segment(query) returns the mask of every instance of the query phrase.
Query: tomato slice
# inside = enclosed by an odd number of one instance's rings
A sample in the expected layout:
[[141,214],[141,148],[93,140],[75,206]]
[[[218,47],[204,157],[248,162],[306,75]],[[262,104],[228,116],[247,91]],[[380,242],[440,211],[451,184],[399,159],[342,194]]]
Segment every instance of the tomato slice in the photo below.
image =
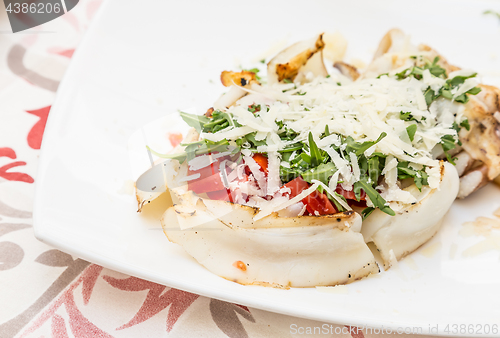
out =
[[233,202],[231,193],[229,189],[225,189],[223,190],[208,192],[206,193],[208,197],[212,200],[221,200],[226,201]]
[[264,156],[264,155],[260,153],[255,153],[252,158],[258,163],[261,168],[261,172],[262,171],[267,174],[268,170],[268,158]]
[[304,199],[305,201],[307,211],[312,215],[315,215],[316,210],[320,215],[334,214],[338,212],[333,206],[326,194],[318,192],[317,190],[311,194]]
[[196,193],[203,193],[217,191],[225,189],[220,176],[218,172],[215,174],[210,176],[202,179],[192,180],[194,181],[188,181],[188,186],[189,190],[191,190]]
[[[190,170],[188,167],[188,175],[200,174],[200,177],[194,180],[189,181],[188,184],[189,189],[196,193],[206,193],[211,199],[233,201],[230,192],[224,187],[219,171],[220,162],[229,158],[228,156],[216,159],[211,165],[195,170]],[[263,154],[254,154],[253,159],[260,165],[260,170],[267,174],[268,160]],[[246,166],[243,179],[238,179],[238,181],[243,182],[248,181],[248,176],[252,173]]]
[[[335,191],[344,197],[348,200],[356,200],[354,190],[348,191],[344,189],[343,188],[341,184],[338,184]],[[366,198],[366,194],[364,190],[361,190],[360,193],[360,201],[364,201]]]
[[292,198],[299,194],[304,190],[308,188],[310,185],[300,177],[298,177],[284,185],[286,187],[290,189],[291,190],[290,197]]
[[[327,195],[316,190],[316,191],[305,197],[302,201],[306,206],[307,211],[312,215],[316,215],[316,211],[320,215],[324,215],[337,213],[337,211],[328,198]],[[300,177],[298,177],[284,185],[291,190],[290,197],[292,198],[300,193],[311,185],[305,181]]]
[[188,172],[187,174],[188,176],[200,173],[200,177],[196,180],[199,180],[204,179],[215,174],[219,172],[220,161],[221,162],[229,158],[229,157],[225,156],[220,158],[215,159],[213,163],[208,166],[193,171],[188,167]]
[[205,167],[201,168],[197,170],[191,170],[188,165],[188,176],[198,174],[200,174],[200,177],[194,180],[188,181],[188,185],[189,189],[196,193],[205,193],[225,189],[222,182],[221,178],[219,174],[219,167],[221,162],[229,158],[230,157],[225,156],[220,158],[215,159],[213,163]]

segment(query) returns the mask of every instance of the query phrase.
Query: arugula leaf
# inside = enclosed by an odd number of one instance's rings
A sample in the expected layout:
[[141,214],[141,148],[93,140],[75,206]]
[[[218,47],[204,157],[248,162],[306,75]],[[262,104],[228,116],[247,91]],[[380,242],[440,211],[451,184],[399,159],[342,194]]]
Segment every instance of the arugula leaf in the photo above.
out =
[[406,128],[408,136],[409,136],[410,141],[413,141],[414,139],[415,134],[417,130],[417,126],[416,124],[412,124]]
[[292,145],[287,146],[279,152],[282,153],[290,153],[294,151],[301,150],[303,149],[303,145],[301,143],[297,143]]
[[416,170],[409,167],[409,162],[399,162],[397,166],[398,170],[398,179],[402,179],[413,178],[415,184],[420,192],[423,185],[428,185],[428,175],[425,171],[425,167],[421,170]]
[[301,153],[299,157],[308,164],[311,165],[311,156],[305,153]]
[[475,77],[477,74],[478,73],[474,73],[468,76],[456,76],[451,79],[449,79],[445,82],[448,84],[452,87],[456,87],[463,84],[465,81],[467,79]]
[[446,78],[446,70],[437,64],[440,58],[439,56],[436,56],[433,61],[431,65],[427,64],[424,66],[424,69],[428,69],[433,76],[438,77]]
[[[381,166],[382,164],[379,156],[372,156],[368,161],[368,175],[372,183],[376,184],[381,174]],[[385,159],[384,162],[385,164]]]
[[259,141],[255,139],[256,132],[255,132],[245,135],[246,139],[253,145],[253,147],[263,146],[267,145],[266,141],[264,140],[259,140]]
[[236,127],[242,126],[238,122],[233,120],[232,114],[218,110],[217,110],[213,112],[212,111],[212,115],[208,122],[204,123],[202,130],[204,132],[209,132],[214,133],[225,128],[229,126]]
[[162,154],[155,151],[148,146],[146,146],[147,150],[151,152],[153,154],[159,157],[169,159],[173,159],[177,160],[182,163],[183,163],[186,158],[187,154],[184,152],[177,153],[171,154]]
[[420,122],[409,112],[405,112],[401,111],[400,114],[400,119],[406,121],[413,121]]
[[312,180],[317,180],[322,182],[328,186],[329,178],[338,170],[332,162],[329,162],[325,164],[323,163],[315,168],[306,171],[301,174],[302,178],[309,183],[312,183]]
[[[338,211],[339,212],[346,211],[346,210],[335,198],[331,197],[330,196],[332,195],[328,194],[329,199],[334,203],[335,207]],[[335,195],[337,198],[343,200],[347,205],[348,203],[344,196],[341,195],[335,191],[333,191]]]
[[376,141],[366,141],[362,143],[354,141],[354,139],[350,136],[348,136],[345,140],[347,145],[346,147],[346,151],[347,153],[354,152],[358,157],[362,154],[368,149],[379,142],[385,137],[386,137],[388,133],[382,132]]
[[[422,79],[424,70],[428,70],[432,76],[445,79],[447,78],[446,70],[437,64],[439,57],[435,57],[432,63],[428,60],[424,59],[425,63],[423,67],[414,66],[406,69],[396,74],[395,77],[399,80],[412,76],[419,80]],[[428,107],[434,100],[440,97],[443,97],[452,101],[453,97],[452,90],[457,88],[464,83],[466,79],[475,77],[477,74],[475,73],[468,76],[456,76],[451,79],[447,79],[444,86],[437,93],[428,86],[424,92],[424,96]],[[461,103],[467,103],[469,99],[468,95],[476,95],[482,90],[478,87],[474,87],[466,92],[454,98],[454,101]]]
[[466,92],[467,94],[476,95],[481,92],[481,88],[479,87],[475,87]]
[[364,209],[363,209],[361,213],[362,219],[363,220],[364,220],[376,209],[372,207],[368,207]]
[[468,119],[463,120],[460,124],[460,127],[462,127],[466,128],[467,131],[471,130],[470,129],[470,125]]
[[308,138],[310,153],[310,162],[311,166],[316,167],[323,163],[324,158],[321,153],[320,149],[317,146],[315,142],[312,133],[313,132],[309,132]]
[[468,91],[454,98],[456,99],[453,99],[457,102],[462,103],[467,103],[469,99],[468,95],[466,94],[477,95],[480,91],[481,93],[481,88],[477,87],[474,87]]
[[453,135],[448,134],[441,137],[441,141],[440,142],[447,159],[451,164],[455,165],[455,163],[448,152],[450,150],[454,149],[456,146],[456,141]]
[[281,181],[285,183],[290,181],[294,179],[299,176],[300,176],[300,172],[296,169],[288,168],[281,166],[280,167],[280,175]]
[[320,134],[320,139],[321,139],[330,135],[329,127],[328,124],[325,124],[325,130],[323,134],[321,136]]
[[294,131],[295,130],[290,129],[284,125],[282,121],[277,121],[278,127],[285,130],[278,134],[281,140],[292,141],[290,140],[295,140],[299,134]]
[[389,215],[394,216],[395,212],[388,206],[386,204],[385,206],[386,202],[374,188],[368,183],[363,178],[359,181],[354,183],[354,190],[355,194],[360,194],[360,190],[363,189],[367,195],[374,206],[379,208],[380,210]]
[[[452,101],[453,97],[452,91],[462,85],[465,81],[467,79],[475,77],[477,74],[475,73],[468,76],[455,76],[454,78],[446,80],[445,84],[440,90],[438,94],[433,96],[433,100],[434,100],[441,96]],[[467,103],[469,99],[468,94],[473,95],[477,95],[482,89],[478,87],[474,87],[466,92],[454,98],[454,101],[461,103]]]
[[185,112],[179,111],[179,113],[182,119],[190,126],[196,129],[198,133],[202,130],[205,124],[210,122],[210,119],[205,116],[201,115],[189,114]]
[[435,95],[434,89],[433,91],[430,86],[425,90],[424,95],[424,96],[427,106],[429,107],[432,102],[439,97],[439,95]]
[[199,155],[216,152],[222,152],[230,150],[234,153],[238,153],[239,149],[238,147],[231,147],[226,139],[216,142],[206,140],[198,141],[191,143],[187,144],[184,152],[177,153],[173,154],[162,154],[157,152],[153,150],[147,145],[147,149],[157,156],[162,158],[179,160],[182,164],[186,159],[189,161],[195,157]]
[[400,80],[404,79],[411,76],[412,76],[419,80],[422,79],[424,70],[428,70],[433,76],[437,77],[446,78],[446,70],[437,64],[439,57],[435,57],[432,63],[428,60],[424,59],[425,63],[423,67],[414,66],[406,69],[394,75]]

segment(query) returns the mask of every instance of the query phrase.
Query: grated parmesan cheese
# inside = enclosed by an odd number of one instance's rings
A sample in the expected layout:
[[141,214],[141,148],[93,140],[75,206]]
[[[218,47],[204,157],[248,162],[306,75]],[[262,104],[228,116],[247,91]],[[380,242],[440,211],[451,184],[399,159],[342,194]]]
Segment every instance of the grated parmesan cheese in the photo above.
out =
[[[250,150],[248,141],[242,145],[244,165],[237,165],[223,178],[240,203],[260,207],[260,212],[255,216],[256,220],[295,204],[294,213],[299,209],[298,202],[321,186],[346,209],[351,209],[344,201],[337,198],[334,192],[339,181],[345,190],[352,191],[354,183],[362,179],[359,158],[353,151],[345,156],[334,149],[332,145],[345,150],[344,138],[349,136],[356,142],[376,141],[383,132],[387,135],[377,143],[363,152],[367,158],[376,152],[387,156],[383,170],[384,184],[380,187],[381,195],[388,202],[414,203],[415,198],[398,186],[398,162],[408,161],[411,168],[421,170],[425,164],[429,187],[434,188],[439,186],[440,178],[439,164],[435,156],[441,149],[441,138],[445,135],[457,135],[451,127],[454,122],[459,122],[463,114],[457,104],[449,100],[438,99],[428,108],[423,92],[429,87],[437,94],[447,80],[432,76],[429,70],[424,70],[421,81],[411,76],[401,80],[389,76],[365,77],[352,81],[339,74],[333,74],[328,78],[318,77],[314,78],[309,74],[304,74],[305,83],[276,83],[264,86],[256,84],[240,89],[248,94],[226,109],[236,123],[214,133],[202,133],[201,137],[216,142],[226,139],[231,141],[252,133],[255,141],[265,141],[266,145],[257,145],[257,149]],[[313,185],[292,199],[281,189],[280,166],[288,168],[297,155],[295,150],[286,161],[282,162],[280,153],[285,147],[300,142],[307,143],[309,132],[313,135],[316,145],[328,154],[337,169],[328,183],[312,180]],[[393,53],[398,61],[397,67],[389,73],[395,74],[413,65],[407,60],[409,55],[417,55],[407,40],[401,47],[402,53]],[[266,177],[252,157],[253,152],[267,153],[268,159],[268,172]],[[456,97],[476,86],[475,80],[468,79],[452,94]],[[279,135],[287,128],[299,134],[294,140],[282,140]],[[250,170],[254,179],[247,182],[240,182],[246,165]],[[200,159],[198,163],[189,163],[190,167],[206,165],[208,159]],[[261,105],[260,111],[250,112],[247,107],[253,104]],[[411,141],[408,132],[410,124],[416,130]],[[449,75],[468,75],[471,71],[458,71]],[[412,119],[407,120],[400,118],[403,113],[411,113]],[[329,131],[328,135],[320,139],[325,130]],[[378,62],[391,62],[381,57]],[[367,196],[367,206],[373,205]],[[282,122],[282,127],[278,126],[277,121]]]

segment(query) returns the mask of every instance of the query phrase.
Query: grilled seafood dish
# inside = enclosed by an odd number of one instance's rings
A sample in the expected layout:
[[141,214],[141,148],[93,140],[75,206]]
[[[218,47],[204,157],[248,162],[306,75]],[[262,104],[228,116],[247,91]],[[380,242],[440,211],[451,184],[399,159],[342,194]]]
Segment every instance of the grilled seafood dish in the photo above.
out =
[[[371,63],[362,71],[344,62],[325,66],[322,52],[325,46],[321,35],[286,48],[267,63],[267,77],[257,70],[223,71],[220,82],[229,89],[202,115],[179,113],[192,129],[175,152],[157,155],[165,159],[167,185],[174,202],[160,220],[169,241],[179,244],[202,265],[219,276],[246,285],[263,285],[277,287],[308,287],[344,284],[380,272],[368,243],[372,242],[381,254],[384,269],[424,244],[439,230],[441,220],[457,197],[464,198],[498,176],[500,171],[499,89],[477,83],[476,73],[453,66],[433,49],[425,45],[415,46],[401,30],[393,29],[383,37]],[[157,196],[138,191],[139,208]]]

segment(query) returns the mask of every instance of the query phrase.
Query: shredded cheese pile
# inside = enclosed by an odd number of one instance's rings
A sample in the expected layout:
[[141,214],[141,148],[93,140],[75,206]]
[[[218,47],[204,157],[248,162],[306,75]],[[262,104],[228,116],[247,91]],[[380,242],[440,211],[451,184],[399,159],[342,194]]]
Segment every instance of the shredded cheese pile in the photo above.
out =
[[[279,169],[280,164],[287,167],[287,163],[282,163],[278,151],[298,141],[306,141],[310,131],[318,147],[328,153],[338,170],[338,179],[343,181],[343,189],[352,190],[352,186],[359,178],[359,168],[354,153],[347,159],[330,147],[331,143],[341,147],[340,135],[349,136],[359,142],[374,141],[384,132],[388,135],[363,153],[368,157],[376,151],[388,155],[384,171],[386,187],[379,187],[382,191],[382,195],[388,202],[393,201],[408,203],[414,202],[414,197],[397,186],[397,160],[408,161],[413,168],[420,169],[425,165],[430,187],[435,188],[439,185],[440,177],[438,162],[433,153],[442,136],[457,133],[451,128],[454,122],[460,123],[463,113],[463,106],[450,100],[438,99],[428,109],[423,92],[429,85],[434,90],[438,90],[446,80],[430,76],[427,69],[421,81],[411,77],[401,80],[386,76],[358,80],[353,82],[339,74],[328,78],[316,78],[310,82],[301,85],[292,83],[269,86],[254,86],[248,90],[249,94],[241,99],[227,110],[242,127],[229,127],[216,133],[202,133],[201,137],[212,141],[233,140],[252,132],[256,132],[255,140],[265,140],[267,145],[257,147],[258,152],[267,153],[269,160],[269,172],[265,195],[272,196],[279,191],[280,185]],[[278,135],[279,129],[276,121],[282,121],[285,126],[300,134],[297,139],[290,141],[282,141]],[[407,127],[416,122],[402,120],[399,115],[403,112],[408,112],[419,121],[413,140],[408,137]],[[250,104],[256,104],[269,109],[255,114],[247,110]],[[466,81],[455,95],[466,91],[476,84],[472,81]],[[332,135],[319,139],[321,134],[325,129],[327,125]],[[243,149],[242,153],[247,156],[247,163],[251,163],[250,152]],[[260,184],[258,170],[249,165]]]

